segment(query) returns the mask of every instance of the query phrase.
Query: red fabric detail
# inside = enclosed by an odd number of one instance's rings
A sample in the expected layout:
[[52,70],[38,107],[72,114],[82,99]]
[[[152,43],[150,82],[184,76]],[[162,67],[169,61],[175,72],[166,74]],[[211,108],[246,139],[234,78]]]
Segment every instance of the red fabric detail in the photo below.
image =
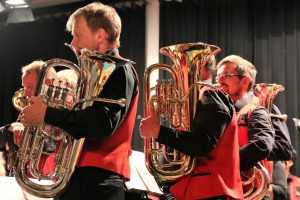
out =
[[229,196],[236,199],[243,199],[242,185],[240,176],[239,155],[239,150],[237,130],[235,117],[227,126],[215,149],[206,157],[200,157],[197,161],[197,166],[191,174],[185,176],[172,186],[170,190],[173,195],[179,200],[188,200],[209,198],[222,195]]
[[46,175],[47,174],[49,174],[53,172],[54,168],[55,157],[53,155],[49,156],[44,154],[42,156],[41,154],[41,159],[39,163],[39,169],[42,169],[42,173]]
[[[248,125],[246,125],[244,126],[238,126],[238,131],[239,143],[240,147],[244,146],[244,145],[248,144]],[[238,117],[239,117],[244,114],[246,114],[249,116],[247,117],[248,121],[247,124],[249,124],[251,118],[252,112],[257,106],[254,104],[248,104],[241,109],[238,115]],[[272,180],[273,162],[271,161],[263,160],[259,162],[267,169],[270,179],[271,182]]]
[[238,128],[239,146],[241,147],[247,144],[248,142],[248,127],[246,126],[239,126]]
[[[251,116],[253,109],[257,106],[253,104],[249,104],[245,106],[244,106],[237,115],[238,119],[238,132],[239,142],[240,148],[248,143],[248,126],[250,122]],[[240,123],[244,119],[240,119],[243,115],[247,115],[247,122],[242,122],[245,123],[245,124],[241,126]]]
[[[252,113],[252,112],[257,106],[254,104],[248,104],[241,109],[238,115],[238,117],[243,116],[241,115],[246,114],[248,120],[244,126],[238,126],[238,131],[239,143],[240,147],[244,146],[244,145],[248,144],[248,125],[249,125]],[[271,183],[272,181],[272,175],[273,167],[273,163],[272,161],[262,160],[259,162],[263,165],[262,166],[266,168],[268,172],[270,180]],[[254,187],[259,185],[260,184],[260,180],[256,179],[254,179]],[[245,191],[248,191],[248,185],[245,185],[244,187]]]
[[271,183],[272,181],[273,167],[273,161],[265,160],[263,160],[259,162],[267,169],[267,170],[269,174],[270,180]]
[[[292,175],[291,174],[292,181],[290,183],[290,200],[300,200],[300,178],[296,176]],[[298,191],[297,189],[298,187]]]
[[83,167],[86,166],[91,166],[104,169],[115,172],[124,176],[124,178],[129,179],[130,177],[130,170],[129,157],[132,151],[131,148],[131,141],[134,125],[136,118],[135,119],[137,108],[138,94],[132,99],[130,107],[128,113],[119,127],[112,136],[97,142],[94,142],[92,148],[85,143],[77,166]]

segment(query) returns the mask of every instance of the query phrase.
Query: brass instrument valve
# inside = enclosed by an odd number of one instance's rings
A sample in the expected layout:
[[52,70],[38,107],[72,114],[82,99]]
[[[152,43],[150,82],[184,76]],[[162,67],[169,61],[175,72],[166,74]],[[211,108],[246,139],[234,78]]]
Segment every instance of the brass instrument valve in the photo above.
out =
[[55,99],[59,99],[59,97],[60,97],[62,92],[62,88],[61,85],[62,81],[59,81],[59,85],[55,87],[55,91],[53,99],[54,98]]
[[63,88],[62,89],[61,99],[63,102],[64,105],[68,94],[69,88],[68,90],[69,84],[68,82],[67,82],[65,87]]
[[53,84],[49,84],[48,87],[46,94],[46,97],[50,99],[51,99],[55,89],[55,86]]

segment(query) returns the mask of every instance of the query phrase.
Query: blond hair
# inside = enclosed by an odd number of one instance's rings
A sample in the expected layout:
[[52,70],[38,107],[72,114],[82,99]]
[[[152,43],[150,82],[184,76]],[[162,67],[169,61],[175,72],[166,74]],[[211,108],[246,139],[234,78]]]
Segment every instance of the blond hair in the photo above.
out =
[[[25,76],[25,74],[35,72],[38,77],[40,72],[42,68],[42,67],[45,63],[44,61],[40,60],[36,60],[27,65],[22,67],[21,69],[22,73],[22,76]],[[50,68],[47,73],[46,78],[51,79],[56,79],[56,72],[54,68]]]
[[120,37],[122,24],[121,26],[121,20],[115,9],[110,6],[102,4],[103,3],[98,2],[94,2],[76,10],[69,18],[66,25],[66,30],[70,32],[72,31],[72,28],[76,19],[81,16],[85,18],[88,26],[92,32],[95,32],[102,28],[108,33],[108,41],[112,44],[116,46],[117,48],[120,47]]
[[38,75],[40,71],[42,66],[45,62],[41,60],[37,60],[35,61],[34,61],[31,63],[25,66],[23,66],[21,70],[23,75],[29,72],[34,71],[35,71]]

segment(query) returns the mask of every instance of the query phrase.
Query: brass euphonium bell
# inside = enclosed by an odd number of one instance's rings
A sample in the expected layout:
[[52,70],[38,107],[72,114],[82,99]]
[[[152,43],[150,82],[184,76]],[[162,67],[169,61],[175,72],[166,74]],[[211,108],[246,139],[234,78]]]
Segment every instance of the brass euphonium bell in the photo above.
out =
[[15,108],[19,111],[22,111],[23,108],[28,105],[29,99],[29,98],[24,95],[24,88],[21,88],[15,92],[12,98],[12,103]]
[[[173,128],[188,131],[190,130],[190,124],[195,114],[195,109],[198,98],[197,88],[201,86],[201,68],[204,67],[210,56],[215,55],[221,51],[220,47],[204,43],[198,42],[196,43],[190,43],[173,45],[161,48],[160,53],[169,57],[173,62],[172,66],[165,64],[155,64],[150,66],[145,70],[144,77],[144,117],[149,116],[150,107],[153,107],[160,117],[160,123]],[[157,142],[152,138],[145,138],[145,146],[144,148],[146,165],[149,171],[153,174],[157,181],[163,182],[176,180],[181,177],[189,173],[194,169],[195,161],[191,156],[184,155],[176,150]],[[170,80],[158,80],[156,85],[150,86],[150,80],[152,72],[156,70],[163,70],[169,73],[172,79]]]
[[285,121],[287,120],[287,116],[286,114],[282,115],[276,115],[272,113],[272,108],[273,102],[276,96],[279,92],[284,91],[284,86],[278,84],[272,83],[258,83],[260,84],[255,84],[253,88],[254,91],[259,100],[259,104],[267,109],[271,118],[275,118]]

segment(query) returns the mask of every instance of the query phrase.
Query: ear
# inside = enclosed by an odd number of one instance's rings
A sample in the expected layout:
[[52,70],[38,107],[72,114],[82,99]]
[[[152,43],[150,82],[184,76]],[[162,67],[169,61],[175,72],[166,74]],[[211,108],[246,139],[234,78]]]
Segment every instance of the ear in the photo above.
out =
[[244,76],[243,79],[243,84],[248,87],[251,81],[251,78],[248,76]]
[[106,39],[106,35],[107,35],[106,31],[102,28],[99,28],[96,34],[97,40],[101,42]]

